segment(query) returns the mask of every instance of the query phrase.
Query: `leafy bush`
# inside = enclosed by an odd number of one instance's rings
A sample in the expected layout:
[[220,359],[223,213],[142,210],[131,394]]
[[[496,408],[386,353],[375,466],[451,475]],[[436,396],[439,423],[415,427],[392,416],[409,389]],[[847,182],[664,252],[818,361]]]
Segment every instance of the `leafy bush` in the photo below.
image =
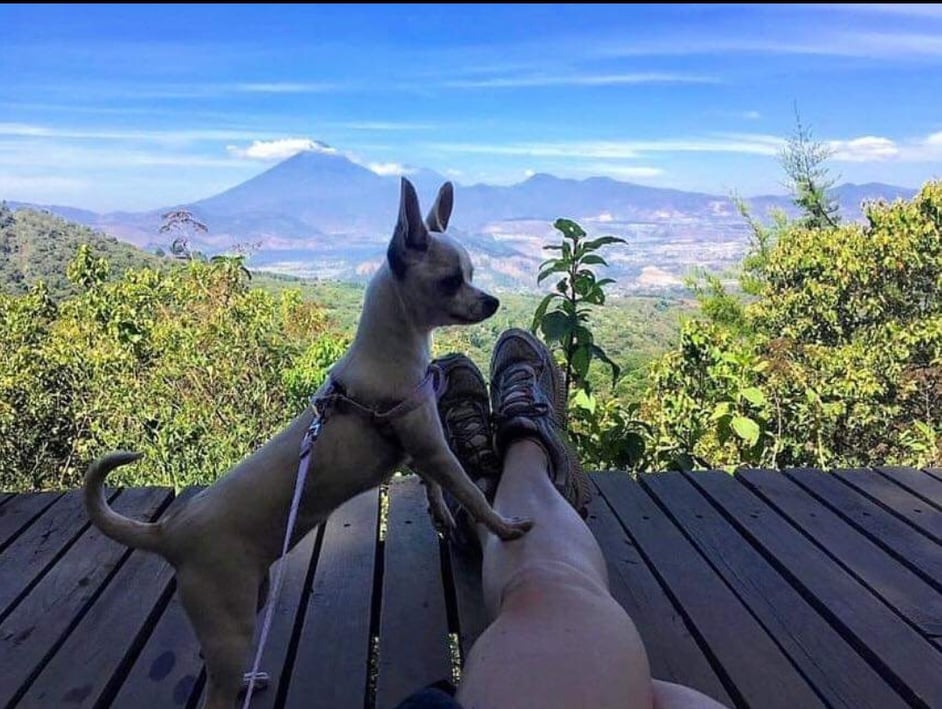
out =
[[108,449],[129,448],[145,452],[145,460],[116,474],[116,482],[181,486],[208,482],[253,450],[302,410],[308,396],[321,383],[327,368],[343,350],[344,343],[326,328],[324,311],[289,290],[277,298],[263,291],[248,289],[245,271],[237,258],[212,263],[194,260],[163,271],[143,267],[112,280],[108,262],[83,245],[67,270],[77,294],[55,303],[41,283],[22,296],[0,295],[0,466],[0,489],[14,490],[77,486],[88,462]]
[[603,247],[626,242],[619,237],[606,236],[590,239],[580,225],[570,219],[557,219],[553,226],[561,233],[561,242],[543,248],[560,253],[542,264],[537,281],[541,282],[557,273],[560,277],[553,291],[544,296],[535,311],[531,328],[535,332],[539,331],[560,362],[568,395],[569,429],[584,465],[595,469],[636,467],[645,455],[645,426],[636,416],[637,406],[624,406],[613,394],[599,394],[594,389],[589,374],[593,360],[606,365],[611,373],[611,388],[613,392],[622,371],[596,340],[591,317],[594,308],[606,303],[605,287],[615,282],[609,278],[598,278],[592,266],[607,266],[607,261],[598,253]]
[[754,297],[740,302],[742,325],[733,326],[729,317],[692,321],[685,326],[680,346],[659,361],[641,411],[657,435],[654,445],[660,464],[687,465],[850,466],[881,464],[929,465],[942,463],[942,192],[942,183],[928,183],[913,200],[869,205],[866,225],[813,226],[804,221],[777,225],[774,242],[750,275]]

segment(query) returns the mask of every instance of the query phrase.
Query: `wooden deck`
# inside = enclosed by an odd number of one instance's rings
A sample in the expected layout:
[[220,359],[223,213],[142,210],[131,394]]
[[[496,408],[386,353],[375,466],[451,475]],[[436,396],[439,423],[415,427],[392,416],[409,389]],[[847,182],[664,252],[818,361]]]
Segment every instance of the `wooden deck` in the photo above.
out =
[[[769,708],[942,706],[942,471],[879,469],[824,474],[816,471],[668,474],[647,476],[639,483],[617,472],[592,476],[599,490],[588,521],[610,565],[613,595],[633,617],[646,644],[654,676],[691,685],[729,705]],[[277,680],[254,700],[252,707],[390,708],[415,688],[451,675],[455,653],[464,653],[485,625],[476,563],[440,544],[426,516],[424,494],[412,479],[390,484],[386,534],[380,535],[381,495],[375,490],[351,501],[293,551],[263,665]],[[159,557],[127,550],[88,527],[78,493],[0,495],[0,705],[30,707],[194,707],[203,683],[198,648],[175,596],[172,571]],[[125,514],[154,519],[176,504],[166,489],[129,489],[113,493],[113,505]]]

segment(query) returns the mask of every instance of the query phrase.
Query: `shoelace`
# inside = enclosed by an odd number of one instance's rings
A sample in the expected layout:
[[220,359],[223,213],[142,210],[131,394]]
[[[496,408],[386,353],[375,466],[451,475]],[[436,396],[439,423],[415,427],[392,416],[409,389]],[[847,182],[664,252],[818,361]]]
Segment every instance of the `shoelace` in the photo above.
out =
[[469,403],[462,407],[456,407],[447,412],[446,419],[448,425],[447,429],[454,444],[459,444],[464,448],[476,448],[472,441],[478,435],[487,435],[488,429],[486,425],[481,425],[481,421],[486,421],[486,417],[477,403]]
[[522,413],[526,415],[547,415],[551,409],[546,401],[537,400],[536,372],[527,365],[515,366],[511,366],[506,373],[501,382],[504,393],[501,403],[501,409],[498,415],[502,418],[508,418]]
[[490,443],[490,428],[485,405],[474,401],[452,409],[446,415],[446,433],[450,447],[458,454],[463,463],[473,466],[476,473],[486,476],[493,475],[499,468],[499,462]]

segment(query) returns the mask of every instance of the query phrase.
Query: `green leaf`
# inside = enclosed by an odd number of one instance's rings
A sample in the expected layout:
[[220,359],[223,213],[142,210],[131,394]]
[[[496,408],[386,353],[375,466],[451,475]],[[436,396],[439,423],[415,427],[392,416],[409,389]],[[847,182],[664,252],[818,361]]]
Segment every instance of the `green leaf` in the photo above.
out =
[[646,448],[645,438],[640,434],[633,431],[627,431],[621,438],[620,454],[619,459],[613,462],[618,465],[631,467],[635,467],[639,462],[643,460]]
[[729,414],[730,410],[730,405],[728,401],[721,401],[715,406],[710,418],[711,421],[716,421]]
[[608,266],[608,264],[603,257],[594,254],[588,254],[581,259],[583,264],[591,265],[595,264],[599,265]]
[[542,331],[547,342],[559,342],[566,336],[571,329],[571,321],[568,315],[560,311],[554,311],[544,316],[540,325]]
[[593,395],[589,394],[584,390],[580,389],[574,395],[572,401],[572,405],[585,410],[592,414],[595,414],[597,401]]
[[741,396],[754,406],[761,407],[767,404],[766,398],[760,389],[753,387],[748,387],[740,392]]
[[592,240],[586,241],[583,245],[586,251],[591,251],[605,245],[616,243],[628,243],[625,239],[613,236],[604,236]]
[[620,366],[610,359],[604,350],[600,346],[593,344],[591,347],[592,355],[596,358],[610,366],[612,373],[612,388],[614,388],[620,376],[621,372]]
[[584,237],[586,233],[579,224],[569,219],[559,218],[554,223],[554,227],[561,232],[567,238],[575,240]]
[[573,334],[577,343],[581,345],[589,345],[593,344],[594,339],[590,330],[584,326],[578,325],[573,328]]
[[531,327],[531,332],[536,333],[549,305],[554,298],[562,296],[556,293],[550,293],[543,298],[535,311],[533,321]]
[[759,438],[761,430],[758,424],[753,420],[749,418],[741,416],[735,416],[731,422],[732,428],[738,436],[751,446],[756,444]]
[[559,263],[555,263],[547,268],[541,271],[538,276],[537,282],[540,283],[546,278],[554,273],[564,272],[568,270],[564,264]]
[[587,374],[591,357],[590,346],[579,345],[573,354],[571,361],[572,368],[582,380]]

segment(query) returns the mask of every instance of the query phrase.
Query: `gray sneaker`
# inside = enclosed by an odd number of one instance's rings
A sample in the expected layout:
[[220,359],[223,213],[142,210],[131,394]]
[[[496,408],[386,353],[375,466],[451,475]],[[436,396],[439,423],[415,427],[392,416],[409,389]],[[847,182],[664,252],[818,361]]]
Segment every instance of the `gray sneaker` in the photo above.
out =
[[472,480],[486,478],[495,480],[499,478],[501,466],[493,445],[489,402],[486,385],[482,374],[472,360],[461,354],[450,354],[434,361],[444,375],[446,386],[438,402],[439,414],[448,444]]
[[562,375],[552,355],[543,343],[529,332],[521,329],[510,329],[502,334],[493,352],[491,363],[491,389],[492,415],[496,425],[496,441],[498,453],[502,456],[513,440],[529,437],[541,443],[547,454],[551,479],[558,490],[583,517],[587,514],[587,507],[590,497],[589,483],[565,431],[567,396]]
[[[482,374],[472,360],[461,354],[451,354],[434,361],[444,375],[445,388],[438,401],[439,415],[448,445],[472,481],[482,490],[489,501],[493,501],[501,471],[501,465],[494,446],[487,388]],[[477,547],[477,537],[472,519],[447,490],[443,490],[444,499],[457,525],[450,540],[462,547],[471,548]]]

